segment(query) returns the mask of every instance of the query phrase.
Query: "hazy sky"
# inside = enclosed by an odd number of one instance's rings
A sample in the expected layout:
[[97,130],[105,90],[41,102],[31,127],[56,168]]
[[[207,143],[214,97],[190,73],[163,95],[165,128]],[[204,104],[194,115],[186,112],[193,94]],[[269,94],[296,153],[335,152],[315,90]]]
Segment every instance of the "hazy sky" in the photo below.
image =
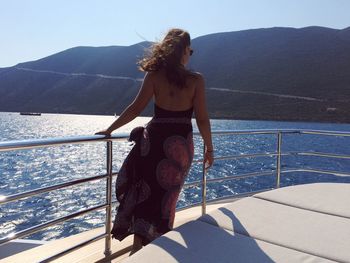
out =
[[12,66],[18,63],[37,59],[77,46],[133,45],[146,39],[150,41],[159,40],[170,27],[179,27],[188,30],[193,38],[199,36],[217,32],[236,31],[245,29],[280,26],[287,27],[302,27],[316,25],[340,29],[350,27],[350,0],[206,0],[174,0],[170,1],[152,0],[143,1],[127,0],[5,0],[0,0],[0,67]]

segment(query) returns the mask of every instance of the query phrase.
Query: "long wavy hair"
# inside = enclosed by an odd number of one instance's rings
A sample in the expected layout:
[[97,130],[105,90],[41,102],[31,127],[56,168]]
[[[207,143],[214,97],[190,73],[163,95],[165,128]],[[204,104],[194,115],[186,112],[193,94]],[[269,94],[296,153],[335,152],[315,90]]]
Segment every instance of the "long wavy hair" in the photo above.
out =
[[164,38],[161,42],[155,43],[152,46],[148,51],[143,59],[138,62],[140,70],[148,72],[158,71],[164,69],[165,71],[166,77],[170,84],[174,84],[176,86],[181,89],[186,87],[186,83],[187,77],[193,75],[193,72],[187,69],[181,64],[181,60],[185,52],[186,47],[191,45],[191,41],[189,33],[181,29],[174,28],[176,29],[170,29]]

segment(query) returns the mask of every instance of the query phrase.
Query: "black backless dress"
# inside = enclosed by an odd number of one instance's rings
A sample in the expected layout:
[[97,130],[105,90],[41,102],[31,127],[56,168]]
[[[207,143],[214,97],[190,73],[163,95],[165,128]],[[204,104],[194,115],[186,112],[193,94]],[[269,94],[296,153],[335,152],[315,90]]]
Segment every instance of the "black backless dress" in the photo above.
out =
[[191,119],[193,111],[193,108],[183,111],[172,111],[166,110],[154,104],[154,116],[150,122],[144,127],[137,127],[131,132],[129,140],[135,141],[135,144],[123,164],[118,175],[116,185],[116,192],[117,198],[120,204],[118,208],[113,227],[111,232],[114,238],[121,240],[131,234],[136,234],[142,237],[143,246],[147,244],[159,236],[169,231],[173,228],[174,219],[177,200],[185,179],[189,171],[193,158],[194,149],[193,144]]

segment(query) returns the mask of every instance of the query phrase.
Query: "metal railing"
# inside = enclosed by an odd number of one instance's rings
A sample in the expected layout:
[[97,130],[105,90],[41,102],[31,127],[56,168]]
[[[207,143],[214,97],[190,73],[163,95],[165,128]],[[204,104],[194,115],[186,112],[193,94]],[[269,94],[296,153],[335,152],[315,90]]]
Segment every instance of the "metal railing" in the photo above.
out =
[[121,140],[125,140],[128,138],[128,134],[118,134],[107,138],[107,137],[99,135],[88,136],[70,137],[50,139],[42,139],[22,141],[18,141],[0,142],[0,152],[17,150],[30,149],[44,147],[57,146],[71,144],[80,144],[85,143],[106,141],[107,150],[106,161],[106,174],[75,180],[47,187],[40,188],[21,193],[8,196],[0,196],[0,205],[6,203],[16,201],[20,199],[64,188],[75,185],[98,180],[106,179],[106,201],[104,204],[91,207],[84,210],[61,217],[57,219],[22,230],[15,233],[12,233],[6,237],[0,239],[0,246],[12,240],[27,236],[54,225],[61,223],[73,218],[101,209],[106,209],[105,229],[105,233],[96,236],[79,244],[69,248],[41,261],[42,262],[48,262],[53,260],[86,245],[99,240],[105,237],[105,249],[104,253],[106,257],[111,256],[111,227],[112,205],[112,177],[118,174],[112,172],[112,141]]
[[[276,174],[276,184],[275,188],[279,188],[281,180],[281,173],[302,172],[325,174],[332,174],[338,176],[350,176],[350,173],[328,170],[305,168],[281,170],[281,160],[282,156],[292,155],[324,157],[329,158],[350,159],[350,155],[318,152],[290,152],[282,153],[282,135],[285,134],[316,135],[327,136],[335,136],[350,137],[350,132],[318,130],[297,130],[291,129],[271,130],[261,129],[259,130],[247,130],[225,131],[215,131],[211,134],[214,136],[227,135],[272,135],[276,136],[276,152],[270,152],[251,154],[244,154],[229,156],[215,157],[215,160],[228,160],[244,158],[250,158],[276,156],[276,171],[250,173],[238,175],[234,175],[211,179],[207,179],[204,163],[202,169],[203,171],[202,180],[185,184],[184,187],[189,187],[201,185],[202,187],[202,201],[194,205],[202,205],[202,214],[206,214],[206,204],[212,202],[217,202],[218,198],[211,201],[207,201],[207,183],[217,182],[221,181],[238,180],[244,178],[271,175]],[[219,199],[239,198],[249,196],[259,192],[267,191],[274,188],[268,188],[263,190],[228,196]],[[194,162],[201,162],[204,160],[194,160]]]
[[[100,205],[91,207],[81,211],[38,225],[11,234],[4,238],[0,239],[0,245],[4,244],[12,240],[30,235],[48,227],[96,210],[102,209],[106,209],[105,229],[105,233],[101,234],[58,253],[43,260],[40,262],[48,262],[98,240],[105,238],[105,249],[104,253],[106,257],[111,256],[111,234],[112,194],[112,178],[119,173],[113,172],[112,165],[112,153],[113,141],[127,140],[129,134],[118,134],[107,137],[99,135],[48,139],[42,139],[23,141],[18,141],[0,142],[0,152],[27,149],[31,149],[41,147],[51,147],[70,144],[78,144],[105,141],[107,146],[106,169],[106,174],[98,175],[92,177],[75,180],[47,187],[40,188],[13,195],[0,197],[0,205],[6,203],[47,192],[97,180],[106,179],[106,202]],[[235,175],[230,175],[223,177],[207,179],[205,165],[202,159],[194,160],[194,163],[203,163],[201,180],[185,184],[184,188],[201,186],[201,202],[190,205],[180,209],[188,208],[197,205],[201,205],[202,209],[202,214],[206,214],[206,207],[207,203],[214,202],[229,198],[239,198],[251,195],[260,192],[273,189],[272,188],[264,189],[259,191],[233,195],[208,201],[207,198],[207,184],[210,183],[253,177],[271,175],[276,175],[276,181],[275,188],[280,188],[281,174],[291,172],[303,172],[331,174],[342,176],[350,176],[350,173],[318,169],[304,169],[302,168],[281,170],[281,160],[282,156],[290,155],[313,156],[331,158],[350,159],[350,155],[318,152],[282,152],[282,135],[289,134],[304,134],[328,136],[343,136],[350,137],[350,132],[307,130],[295,130],[285,129],[283,130],[257,130],[215,131],[211,132],[213,136],[235,135],[269,135],[276,136],[276,152],[269,152],[216,157],[215,160],[229,160],[243,158],[270,157],[276,157],[276,170]],[[193,134],[198,136],[198,133]]]

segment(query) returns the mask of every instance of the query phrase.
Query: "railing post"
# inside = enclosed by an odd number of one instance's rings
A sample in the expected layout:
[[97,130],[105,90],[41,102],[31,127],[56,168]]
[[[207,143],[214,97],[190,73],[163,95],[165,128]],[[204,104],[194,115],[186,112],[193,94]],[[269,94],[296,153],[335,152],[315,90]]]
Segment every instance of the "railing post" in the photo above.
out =
[[110,256],[112,252],[111,251],[111,223],[112,205],[111,207],[112,201],[112,141],[107,141],[107,149],[106,166],[107,174],[108,176],[106,182],[106,202],[107,206],[106,209],[106,213],[105,230],[107,235],[105,239],[105,249],[104,253],[106,257]]
[[277,156],[276,173],[277,171],[276,178],[276,188],[279,188],[280,186],[281,167],[281,152],[282,136],[282,132],[279,131],[277,135]]
[[[202,215],[206,214],[206,182],[206,171],[205,162],[203,162],[202,171]],[[203,161],[205,157],[205,146],[203,143]]]

